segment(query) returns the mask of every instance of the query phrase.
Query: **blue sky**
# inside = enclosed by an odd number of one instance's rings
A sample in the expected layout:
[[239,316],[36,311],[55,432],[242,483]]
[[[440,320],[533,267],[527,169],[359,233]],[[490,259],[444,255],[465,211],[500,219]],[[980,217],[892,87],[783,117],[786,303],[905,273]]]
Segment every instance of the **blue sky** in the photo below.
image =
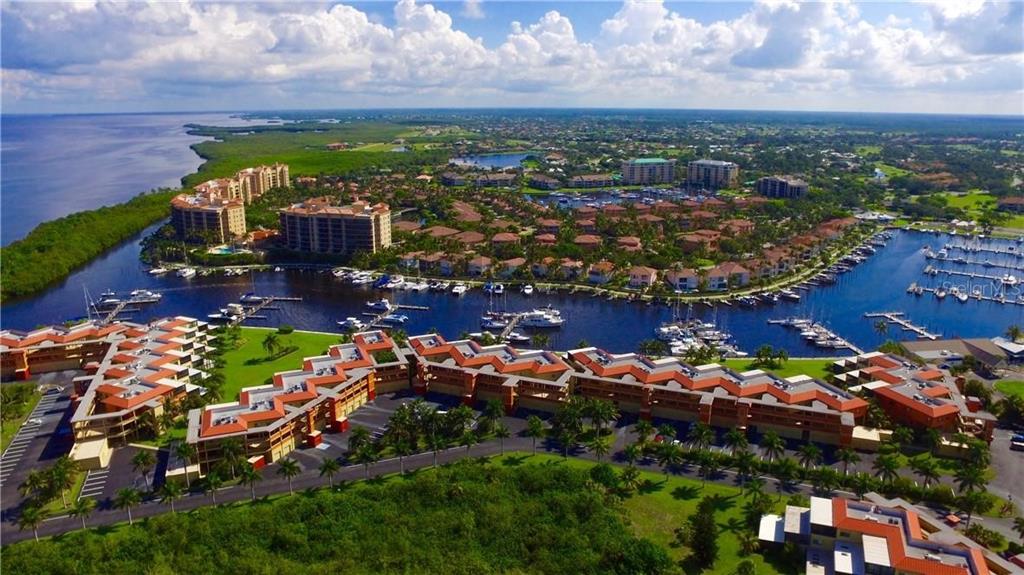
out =
[[1020,1],[946,0],[921,3],[770,0],[751,2],[663,2],[656,0],[585,2],[529,2],[400,0],[350,3],[82,2],[74,3],[2,2],[3,112],[80,112],[330,108],[523,106],[713,108],[1024,114],[1024,5]]

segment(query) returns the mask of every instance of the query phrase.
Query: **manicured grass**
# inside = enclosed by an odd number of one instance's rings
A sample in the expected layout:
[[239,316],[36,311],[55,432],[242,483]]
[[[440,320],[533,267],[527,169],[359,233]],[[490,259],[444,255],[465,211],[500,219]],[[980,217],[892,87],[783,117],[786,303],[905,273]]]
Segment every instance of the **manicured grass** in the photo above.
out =
[[[33,391],[31,398],[24,408],[23,415],[9,420],[4,420],[0,426],[0,452],[6,449],[9,443],[13,440],[14,436],[36,406],[41,398],[41,394],[37,391]],[[34,382],[25,382],[26,384],[34,386]]]
[[[224,401],[234,400],[242,388],[261,385],[276,372],[299,369],[303,358],[324,354],[330,345],[340,343],[341,334],[327,334],[296,331],[286,335],[278,335],[279,344],[284,348],[294,346],[299,348],[281,357],[268,361],[261,361],[268,356],[261,344],[268,333],[277,331],[271,328],[242,328],[242,343],[239,348],[225,351],[223,358],[226,364],[224,370],[225,384],[222,390],[222,397]],[[257,360],[256,363],[246,365],[247,360]]]
[[[806,375],[820,379],[824,379],[829,372],[828,368],[836,360],[828,359],[789,359],[780,368],[764,371],[770,371],[776,375],[784,378],[796,375]],[[724,365],[741,372],[756,369],[764,369],[754,365],[752,360],[747,358],[725,359]]]
[[1024,381],[1020,380],[1003,380],[995,383],[994,387],[999,391],[1005,395],[1010,396],[1012,395],[1024,398]]
[[74,484],[66,495],[68,504],[68,508],[64,507],[62,499],[59,495],[54,499],[43,505],[43,510],[50,516],[57,516],[67,514],[69,508],[74,503],[82,489],[87,473],[84,471],[79,471],[76,475]]
[[969,211],[979,209],[994,204],[996,201],[994,197],[987,193],[977,190],[973,190],[964,194],[958,194],[948,193],[944,194],[950,207],[965,209]]
[[880,162],[876,162],[875,167],[883,172],[886,176],[890,178],[898,176],[903,176],[911,174],[910,171],[886,164]]
[[873,154],[881,153],[881,146],[875,145],[862,145],[855,148],[856,153],[860,155]]
[[[625,499],[621,505],[636,535],[647,538],[668,550],[670,556],[677,560],[685,558],[689,551],[675,543],[675,529],[680,528],[696,509],[702,497],[715,495],[723,498],[722,508],[715,515],[720,530],[718,559],[712,568],[701,572],[707,574],[732,575],[739,561],[749,558],[754,562],[759,575],[782,573],[759,553],[741,557],[737,532],[742,529],[742,510],[747,498],[738,488],[671,476],[667,480],[663,474],[641,471],[642,485],[638,492]],[[575,458],[564,459],[555,455],[516,453],[494,459],[504,465],[527,464],[559,464],[586,469],[593,467],[596,463]],[[778,510],[785,508],[781,502]]]

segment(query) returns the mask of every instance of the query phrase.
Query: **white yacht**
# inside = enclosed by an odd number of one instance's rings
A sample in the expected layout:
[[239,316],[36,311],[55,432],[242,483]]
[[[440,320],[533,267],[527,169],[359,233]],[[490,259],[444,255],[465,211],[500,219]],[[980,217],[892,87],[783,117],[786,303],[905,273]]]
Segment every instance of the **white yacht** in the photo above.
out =
[[523,327],[542,328],[556,328],[560,327],[564,324],[564,320],[556,310],[536,309],[522,315],[518,325]]
[[366,304],[366,308],[376,311],[389,311],[392,309],[392,305],[390,301],[386,299],[382,298],[381,300],[368,302]]
[[1001,281],[1004,285],[1013,286],[1017,285],[1018,281],[1018,278],[1011,274],[1006,274],[1002,277]]
[[186,278],[190,278],[196,275],[196,270],[190,267],[186,267],[178,270],[177,275],[179,277]]
[[452,289],[452,295],[457,296],[461,296],[466,293],[467,289],[467,285],[461,282],[457,282]]
[[522,291],[523,295],[529,296],[532,295],[534,291],[534,287],[530,284],[525,284],[527,285],[523,286]]
[[147,271],[151,275],[161,275],[168,272],[169,270],[163,267],[157,267],[149,270]]
[[528,344],[531,342],[531,338],[529,336],[513,331],[506,336],[506,341],[510,343],[523,344]]
[[395,324],[404,324],[409,320],[408,316],[404,315],[396,314],[388,314],[381,318],[382,323]]
[[348,331],[357,331],[365,328],[366,323],[362,321],[355,317],[347,317],[345,320],[339,321],[337,323],[339,327]]

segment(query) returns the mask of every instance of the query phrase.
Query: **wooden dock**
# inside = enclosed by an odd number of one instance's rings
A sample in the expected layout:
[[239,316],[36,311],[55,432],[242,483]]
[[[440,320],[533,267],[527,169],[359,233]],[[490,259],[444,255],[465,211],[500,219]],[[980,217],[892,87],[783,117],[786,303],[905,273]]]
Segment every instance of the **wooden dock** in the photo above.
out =
[[937,340],[941,335],[929,333],[924,327],[915,325],[906,318],[904,312],[870,312],[863,315],[867,318],[883,318],[890,323],[900,326],[905,331],[911,331],[917,334],[918,338],[922,339]]
[[512,333],[517,325],[524,314],[518,313],[512,315],[509,319],[508,325],[502,330],[500,334],[498,339],[501,341],[505,341],[508,336]]

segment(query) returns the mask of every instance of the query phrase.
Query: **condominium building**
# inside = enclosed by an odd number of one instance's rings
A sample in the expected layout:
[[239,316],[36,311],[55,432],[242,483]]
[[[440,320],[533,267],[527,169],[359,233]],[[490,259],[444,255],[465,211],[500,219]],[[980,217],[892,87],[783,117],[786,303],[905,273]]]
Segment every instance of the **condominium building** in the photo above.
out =
[[51,327],[25,333],[8,330],[0,332],[0,353],[5,372],[22,379],[45,372],[73,369],[82,370],[87,374],[73,379],[76,400],[70,421],[75,443],[70,456],[82,467],[88,470],[108,465],[112,448],[123,445],[143,434],[143,427],[159,426],[160,417],[168,406],[201,389],[196,383],[206,377],[203,357],[210,349],[205,323],[188,317],[174,317],[143,324],[120,322],[105,324],[90,322],[69,328]]
[[391,213],[388,205],[380,203],[372,205],[366,202],[357,202],[347,206],[335,206],[330,198],[322,197],[307,200],[280,211],[280,225],[284,243],[290,249],[298,251],[347,255],[360,251],[375,253],[391,246]]
[[174,197],[171,202],[171,222],[179,239],[202,238],[212,243],[223,243],[234,239],[243,238],[246,234],[245,207],[241,199],[225,199],[221,196],[202,194],[189,195],[181,194]]
[[760,370],[738,373],[717,364],[691,366],[676,358],[653,359],[637,354],[614,354],[593,347],[569,351],[569,360],[574,369],[570,379],[575,394],[611,400],[624,412],[636,413],[645,418],[653,417],[685,421],[698,421],[710,425],[759,433],[772,430],[785,437],[843,445],[854,445],[858,432],[857,422],[866,415],[869,403],[836,386],[807,376],[796,376],[783,379]]
[[687,168],[687,182],[691,185],[710,189],[729,188],[734,186],[738,178],[739,168],[737,164],[730,162],[716,160],[702,159],[689,162]]
[[797,545],[804,550],[806,559],[803,572],[809,575],[843,574],[970,575],[1002,575],[1019,572],[1018,568],[937,520],[928,512],[923,512],[908,502],[898,499],[889,500],[870,492],[863,501],[839,497],[827,498],[811,496],[809,507],[787,505],[784,515],[771,514],[761,517],[758,533],[762,545],[781,546],[788,543]]
[[801,198],[807,194],[809,188],[807,183],[800,179],[792,176],[772,176],[759,178],[756,183],[756,192],[764,197],[775,198],[792,199]]
[[597,188],[610,187],[615,184],[614,177],[610,174],[584,174],[571,177],[569,183],[569,187],[576,188]]
[[247,205],[271,189],[280,187],[285,188],[290,186],[289,167],[285,164],[276,163],[269,166],[261,166],[246,168],[237,172],[232,178],[223,178],[206,181],[196,186],[195,190],[199,195],[214,196],[226,199],[239,199]]
[[850,390],[874,398],[894,423],[917,429],[935,429],[951,437],[960,432],[991,442],[997,418],[983,409],[980,401],[970,400],[962,395],[963,378],[954,378],[945,371],[928,367],[922,367],[905,358],[879,352],[873,352],[835,361],[832,367],[837,381],[848,386]]
[[391,392],[410,387],[408,363],[395,342],[382,330],[355,334],[351,342],[330,347],[327,355],[305,358],[301,369],[274,374],[271,384],[241,389],[238,401],[207,406],[189,411],[186,442],[195,446],[201,471],[205,473],[223,459],[225,442],[232,441],[241,447],[250,464],[257,468],[279,460],[300,445],[316,447],[324,431],[346,432],[349,428],[347,415],[375,397],[378,392]]
[[675,160],[668,160],[660,158],[641,158],[622,162],[622,185],[638,185],[672,183],[675,178]]

